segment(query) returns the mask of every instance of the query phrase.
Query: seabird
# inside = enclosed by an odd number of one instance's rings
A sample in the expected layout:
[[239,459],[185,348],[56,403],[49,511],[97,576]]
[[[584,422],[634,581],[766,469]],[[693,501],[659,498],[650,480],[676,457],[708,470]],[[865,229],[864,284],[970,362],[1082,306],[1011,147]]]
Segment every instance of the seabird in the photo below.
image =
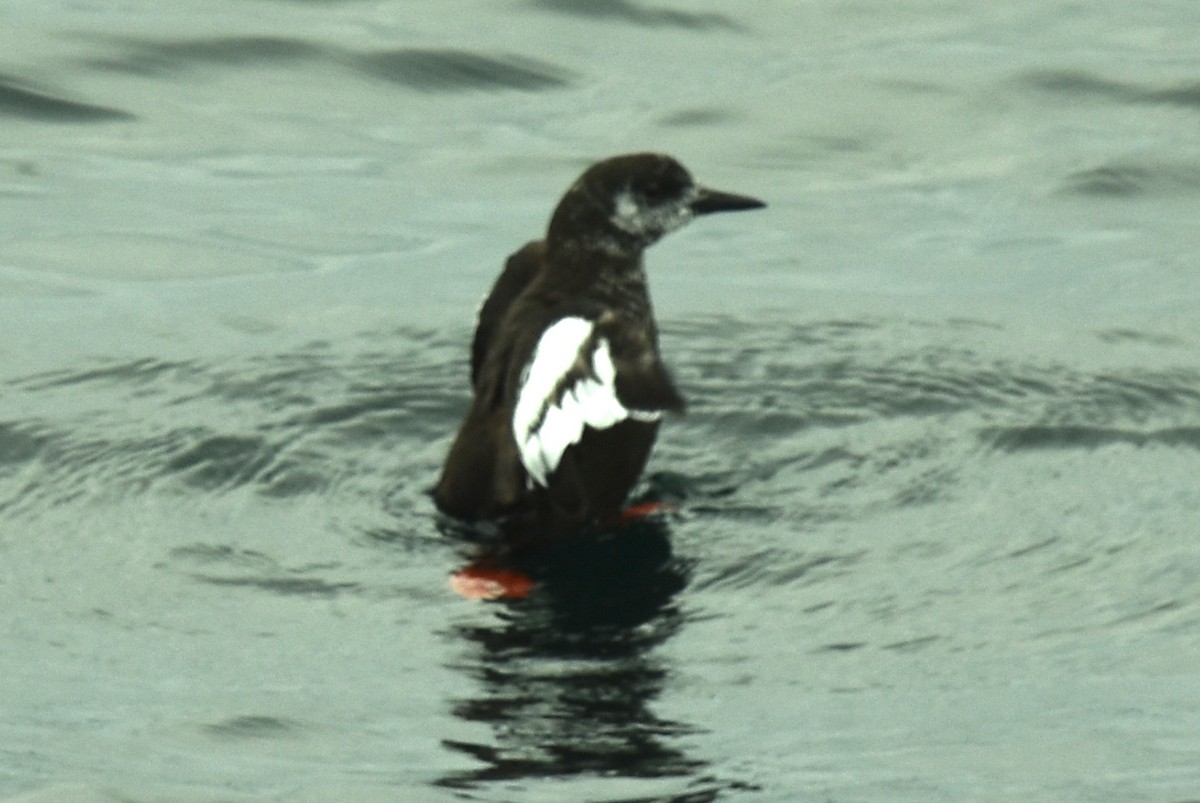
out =
[[511,256],[480,309],[471,351],[472,404],[449,451],[434,497],[440,511],[462,520],[501,520],[527,538],[548,537],[615,523],[649,456],[664,412],[683,413],[686,404],[662,361],[641,255],[648,246],[700,215],[764,207],[762,200],[701,187],[678,161],[663,154],[639,153],[613,157],[592,165],[570,187],[553,212],[545,239],[530,242]]

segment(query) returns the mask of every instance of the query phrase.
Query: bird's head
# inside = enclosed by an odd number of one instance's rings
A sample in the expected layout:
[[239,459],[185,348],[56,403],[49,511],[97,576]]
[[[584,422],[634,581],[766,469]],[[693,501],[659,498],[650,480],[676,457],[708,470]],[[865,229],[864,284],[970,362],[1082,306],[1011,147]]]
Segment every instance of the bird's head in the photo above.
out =
[[708,189],[695,183],[689,172],[673,158],[661,154],[640,153],[613,157],[594,164],[584,172],[563,197],[551,218],[548,237],[550,247],[571,247],[633,257],[666,234],[681,227],[698,215],[764,207],[764,203],[751,197]]

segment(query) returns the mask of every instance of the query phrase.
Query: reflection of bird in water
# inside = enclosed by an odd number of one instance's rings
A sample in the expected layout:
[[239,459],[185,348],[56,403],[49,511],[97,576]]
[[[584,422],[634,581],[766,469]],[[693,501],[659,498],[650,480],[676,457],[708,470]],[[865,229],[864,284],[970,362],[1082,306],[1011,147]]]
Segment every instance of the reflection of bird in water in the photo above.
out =
[[645,466],[664,412],[683,412],[684,402],[662,362],[642,261],[644,249],[697,215],[762,207],[761,200],[700,187],[676,160],[660,154],[634,154],[611,158],[593,165],[571,186],[552,215],[546,239],[530,243],[511,256],[481,308],[472,350],[473,403],[452,445],[434,495],[439,508],[449,515],[465,520],[505,519],[505,534],[515,540],[539,540],[575,532],[592,523],[607,527],[619,522],[623,504]]
[[471,649],[459,664],[476,684],[476,690],[453,703],[455,717],[493,727],[490,739],[444,741],[444,747],[479,761],[478,767],[444,776],[438,785],[454,789],[472,789],[499,782],[516,789],[525,781],[612,778],[662,779],[665,788],[706,789],[707,762],[688,755],[679,739],[697,730],[693,725],[659,716],[652,708],[672,674],[667,660],[657,648],[677,633],[686,620],[673,599],[687,582],[688,566],[673,558],[664,522],[648,518],[598,538],[562,540],[525,551],[514,565],[538,580],[539,590],[525,601],[504,605],[494,617],[460,624],[456,631]]

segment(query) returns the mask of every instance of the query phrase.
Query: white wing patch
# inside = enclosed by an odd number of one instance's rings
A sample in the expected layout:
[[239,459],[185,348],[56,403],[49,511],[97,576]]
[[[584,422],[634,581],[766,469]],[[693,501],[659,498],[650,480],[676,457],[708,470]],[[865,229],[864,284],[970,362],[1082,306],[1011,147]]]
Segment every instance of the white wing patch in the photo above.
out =
[[[543,333],[524,372],[517,397],[512,424],[522,462],[533,481],[543,486],[560,461],[566,449],[580,440],[585,426],[603,430],[625,419],[652,421],[661,419],[661,411],[627,409],[617,399],[615,385],[616,373],[608,341],[601,337],[591,342],[591,354],[580,353],[593,334],[594,322],[578,317],[567,317],[556,322]],[[581,376],[562,392],[557,402],[553,396],[581,357],[594,376]]]

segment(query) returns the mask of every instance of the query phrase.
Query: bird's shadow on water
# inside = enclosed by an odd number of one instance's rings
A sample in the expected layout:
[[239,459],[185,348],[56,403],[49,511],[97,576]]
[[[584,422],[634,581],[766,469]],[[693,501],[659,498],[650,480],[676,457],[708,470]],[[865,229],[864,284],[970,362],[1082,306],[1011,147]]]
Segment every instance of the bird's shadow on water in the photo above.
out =
[[524,575],[535,583],[526,598],[496,603],[495,614],[489,621],[458,625],[454,632],[468,647],[456,668],[471,678],[479,692],[452,702],[452,713],[461,720],[490,726],[493,738],[485,743],[443,741],[445,748],[474,758],[481,766],[439,777],[435,785],[465,794],[499,783],[506,789],[548,779],[594,782],[601,797],[606,778],[673,779],[673,793],[655,800],[709,801],[729,787],[706,773],[707,762],[688,755],[678,742],[701,727],[655,715],[652,705],[674,676],[672,661],[657,649],[682,628],[687,620],[674,598],[689,582],[691,564],[673,555],[667,519],[655,517],[637,520],[614,532],[597,533],[501,556],[490,544],[472,545],[472,559]]

